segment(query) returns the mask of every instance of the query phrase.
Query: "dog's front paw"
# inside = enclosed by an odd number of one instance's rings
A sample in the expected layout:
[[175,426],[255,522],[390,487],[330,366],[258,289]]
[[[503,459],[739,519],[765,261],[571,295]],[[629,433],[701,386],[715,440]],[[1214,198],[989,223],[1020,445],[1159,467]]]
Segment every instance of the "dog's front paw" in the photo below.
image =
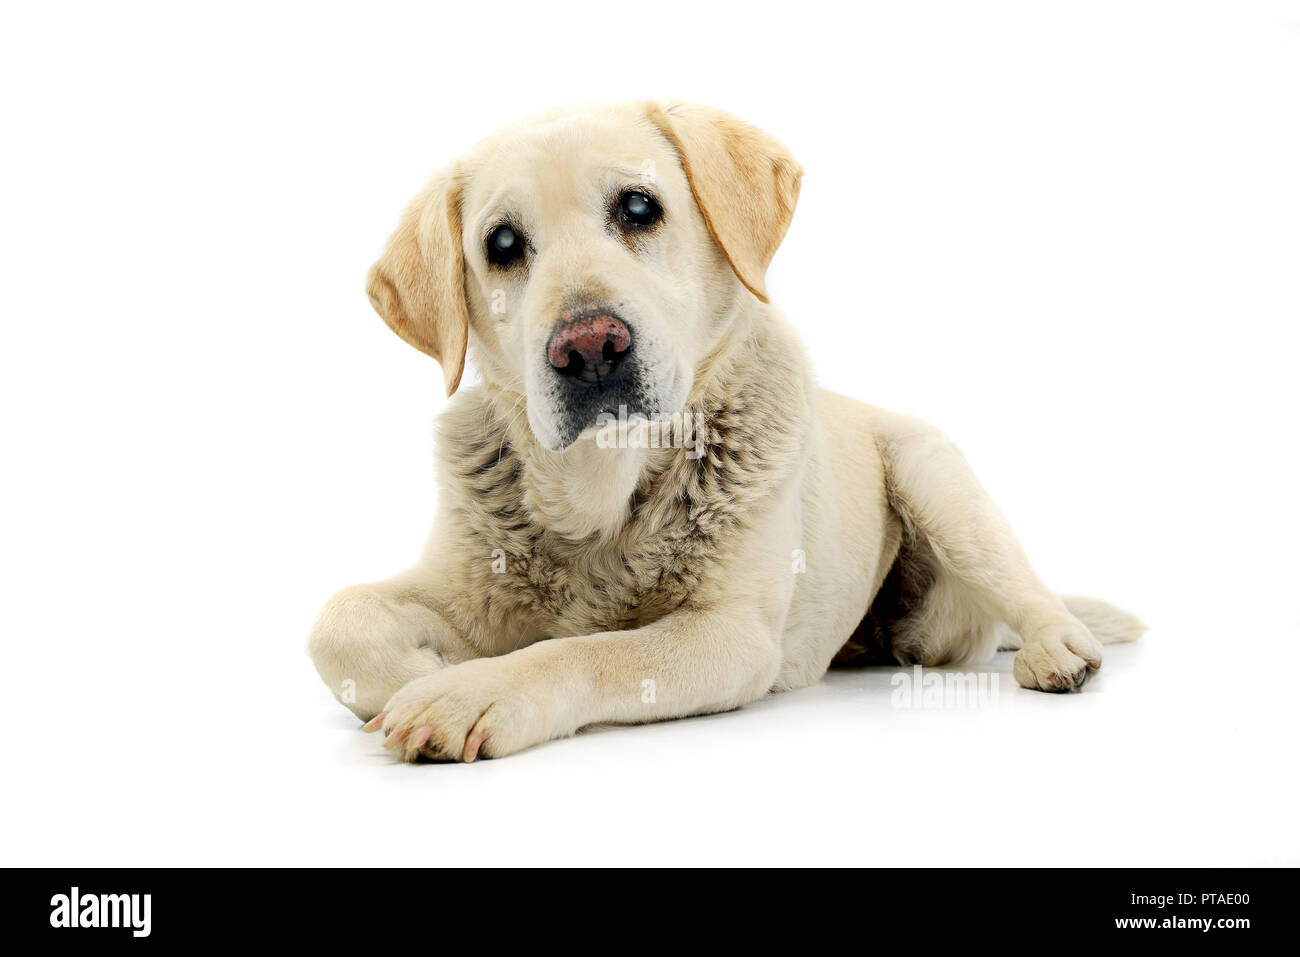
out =
[[1024,644],[1013,661],[1013,672],[1019,684],[1027,688],[1052,692],[1067,692],[1080,689],[1090,673],[1100,668],[1102,659],[1102,649],[1100,644],[1087,628],[1077,621],[1070,620],[1051,625],[1024,636]]
[[473,762],[477,757],[501,757],[547,740],[547,721],[542,705],[527,694],[525,676],[500,657],[471,660],[409,682],[391,698],[381,713],[364,726],[363,731],[384,730],[386,747],[392,749],[401,760],[413,761],[422,756],[436,760]]

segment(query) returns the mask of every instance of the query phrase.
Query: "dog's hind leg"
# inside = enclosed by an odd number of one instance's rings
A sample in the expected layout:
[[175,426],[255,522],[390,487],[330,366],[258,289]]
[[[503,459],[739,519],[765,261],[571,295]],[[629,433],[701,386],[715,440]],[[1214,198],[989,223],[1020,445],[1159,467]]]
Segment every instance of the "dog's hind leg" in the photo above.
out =
[[962,666],[986,662],[1012,634],[1009,626],[987,608],[963,581],[946,568],[937,565],[933,570],[933,582],[919,602],[903,617],[895,623],[893,641],[895,651],[902,661],[927,666]]
[[[1104,645],[1137,640],[1147,629],[1146,625],[1134,615],[1100,599],[1084,596],[1060,596],[1068,611],[1087,627],[1094,637]],[[1008,629],[999,641],[998,650],[1019,650],[1022,644],[1020,636]]]
[[1101,667],[1101,643],[1059,598],[1049,592],[1037,578],[1013,532],[953,444],[934,428],[914,418],[881,412],[876,423],[877,443],[882,457],[890,505],[902,520],[907,538],[933,563],[934,585],[898,629],[901,647],[922,663],[974,661],[1013,641],[1007,629],[1020,635],[1021,646],[1014,663],[1015,678],[1024,686],[1049,691],[1069,691],[1081,686],[1090,671]]

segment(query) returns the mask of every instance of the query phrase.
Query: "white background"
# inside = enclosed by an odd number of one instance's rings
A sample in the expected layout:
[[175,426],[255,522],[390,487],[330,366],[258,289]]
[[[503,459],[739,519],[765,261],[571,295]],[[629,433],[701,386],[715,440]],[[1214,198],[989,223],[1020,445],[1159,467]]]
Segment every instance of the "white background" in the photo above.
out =
[[[1300,315],[1300,12],[1288,4],[900,4],[498,3],[7,7],[0,30],[3,474],[3,863],[43,865],[577,863],[1131,864],[1300,863],[1296,818],[1297,322]],[[959,442],[1052,588],[1106,597],[1141,614],[1153,627],[1139,645],[1116,649],[1085,693],[1064,698],[1017,690],[1004,654],[998,703],[985,711],[902,711],[889,707],[889,669],[846,676],[721,717],[589,734],[475,766],[398,766],[326,692],[303,650],[314,611],[339,586],[386,576],[414,560],[434,512],[431,420],[444,405],[437,366],[390,334],[365,301],[362,280],[406,202],[431,171],[504,122],[575,100],[682,96],[723,107],[777,134],[806,166],[800,211],[768,278],[774,301],[803,329],[823,385],[936,422]]]

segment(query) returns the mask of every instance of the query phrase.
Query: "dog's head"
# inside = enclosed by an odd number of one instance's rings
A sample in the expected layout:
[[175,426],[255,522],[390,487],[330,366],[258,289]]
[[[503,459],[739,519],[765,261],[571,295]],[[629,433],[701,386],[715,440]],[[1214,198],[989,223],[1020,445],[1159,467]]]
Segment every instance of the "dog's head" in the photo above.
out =
[[764,273],[793,216],[802,169],[781,145],[760,131],[714,109],[678,103],[590,107],[553,113],[506,128],[439,173],[413,201],[369,276],[368,293],[376,310],[404,340],[441,362],[449,395],[459,384],[470,341],[485,379],[526,396],[527,419],[540,443],[551,450],[564,450],[603,414],[672,415],[682,410],[700,363],[715,349],[748,294],[766,300]]

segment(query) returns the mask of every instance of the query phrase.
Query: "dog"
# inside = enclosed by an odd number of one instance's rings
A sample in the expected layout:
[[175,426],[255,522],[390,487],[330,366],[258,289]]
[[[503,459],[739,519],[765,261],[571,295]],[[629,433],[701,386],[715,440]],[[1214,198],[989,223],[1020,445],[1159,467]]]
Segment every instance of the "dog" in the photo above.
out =
[[[780,142],[722,111],[693,104],[632,102],[565,109],[507,127],[437,174],[409,205],[367,281],[370,303],[398,337],[440,362],[450,403],[438,421],[439,516],[419,563],[393,579],[344,589],[324,606],[311,631],[308,650],[323,681],[400,758],[462,761],[505,756],[597,723],[638,723],[731,710],[773,692],[813,685],[833,666],[887,662],[956,666],[985,660],[1000,648],[1016,648],[1014,676],[1026,689],[1076,691],[1102,663],[1102,644],[1135,639],[1144,628],[1135,617],[1096,599],[1056,597],[1040,583],[1009,526],[954,447],[935,427],[816,388],[799,337],[768,301],[764,276],[795,211],[803,169]],[[472,350],[482,383],[461,388],[467,352]]]

